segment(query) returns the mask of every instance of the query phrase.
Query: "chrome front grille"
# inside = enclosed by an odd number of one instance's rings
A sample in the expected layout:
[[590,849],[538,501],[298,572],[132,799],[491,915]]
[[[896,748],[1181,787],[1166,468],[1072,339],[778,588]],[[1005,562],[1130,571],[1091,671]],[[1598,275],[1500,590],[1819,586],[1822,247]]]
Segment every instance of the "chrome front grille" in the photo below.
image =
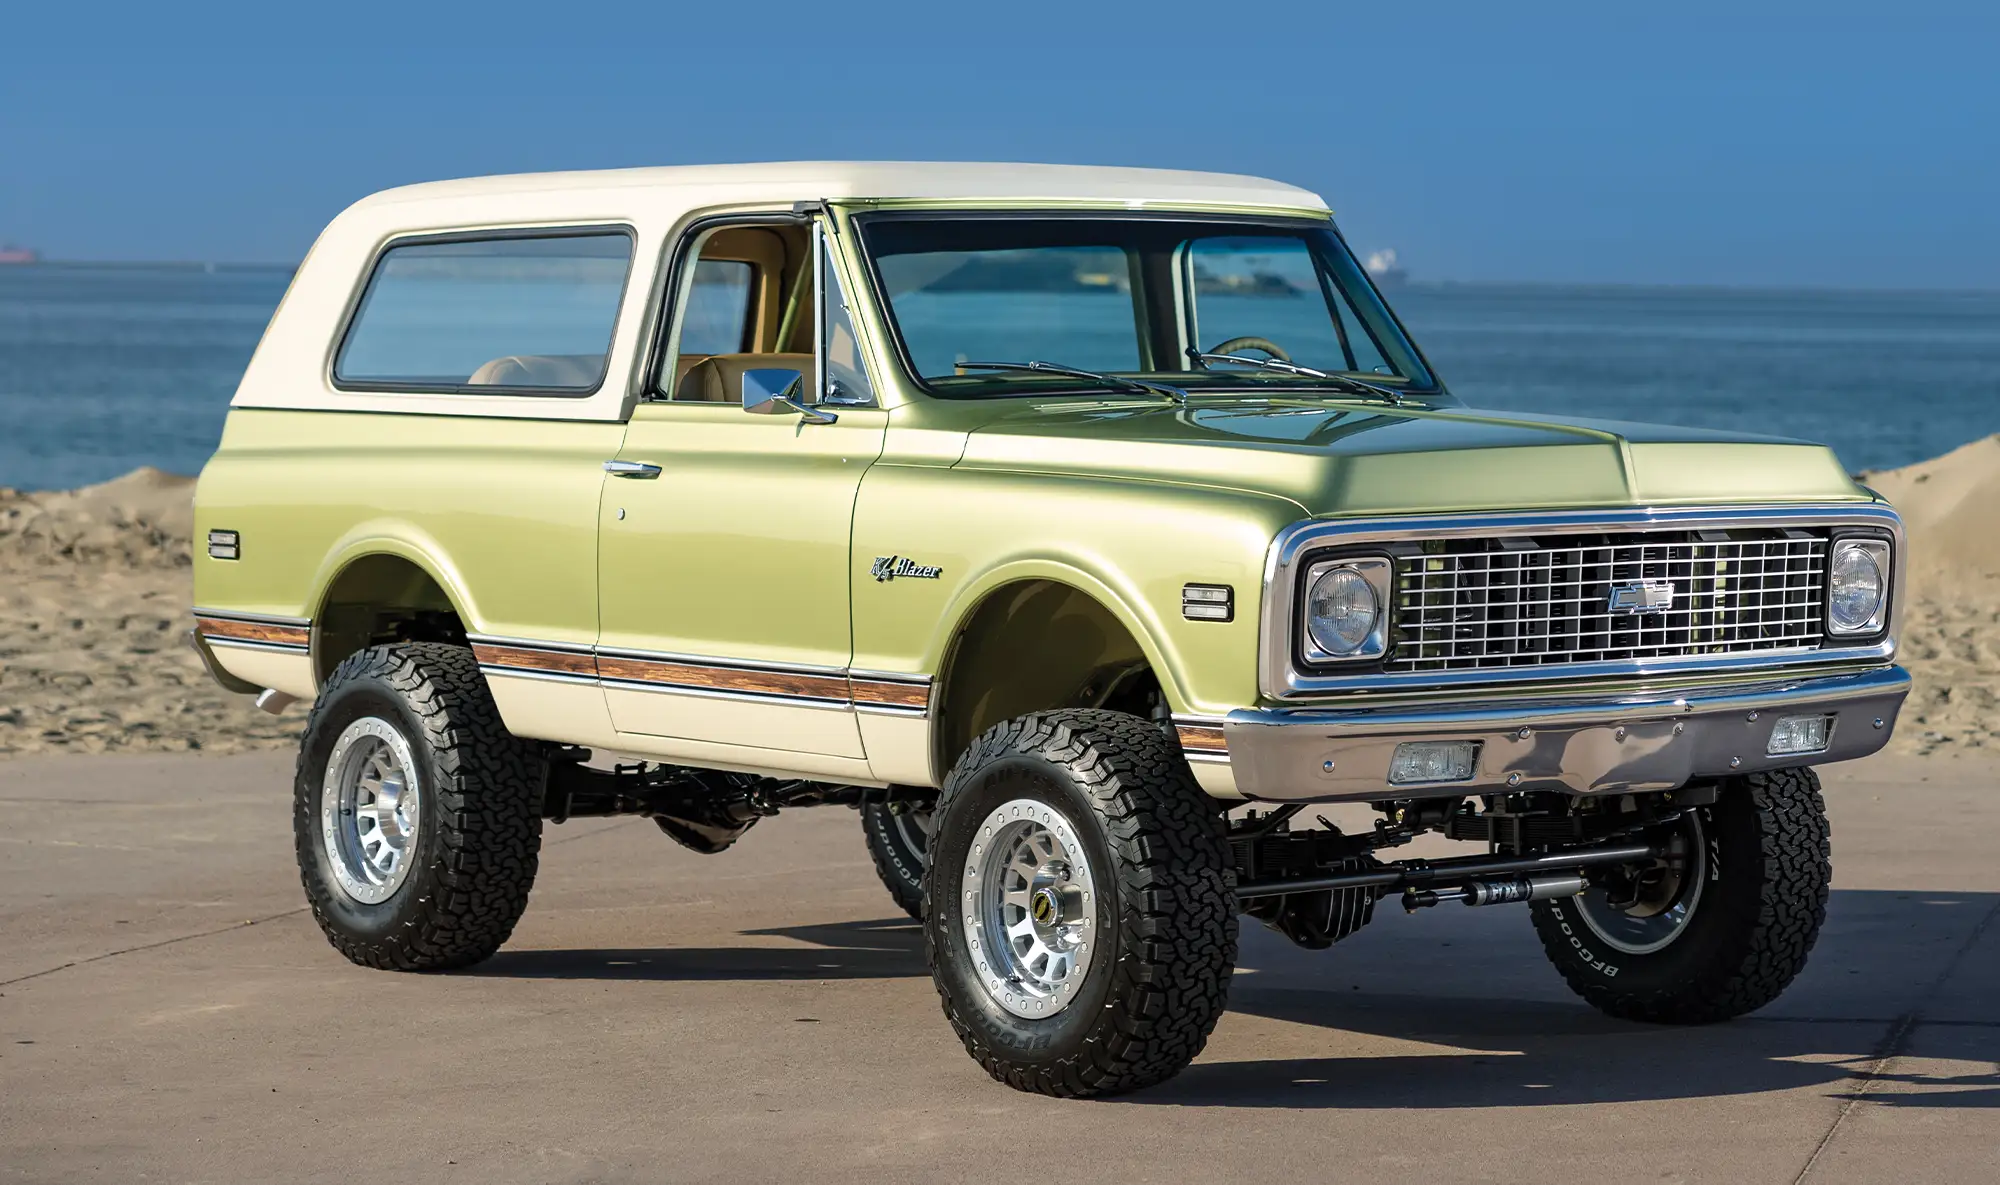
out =
[[1590,662],[1817,649],[1822,642],[1828,545],[1826,530],[1735,529],[1650,531],[1537,537],[1457,538],[1391,548],[1397,572],[1387,672],[1419,672],[1553,666]]

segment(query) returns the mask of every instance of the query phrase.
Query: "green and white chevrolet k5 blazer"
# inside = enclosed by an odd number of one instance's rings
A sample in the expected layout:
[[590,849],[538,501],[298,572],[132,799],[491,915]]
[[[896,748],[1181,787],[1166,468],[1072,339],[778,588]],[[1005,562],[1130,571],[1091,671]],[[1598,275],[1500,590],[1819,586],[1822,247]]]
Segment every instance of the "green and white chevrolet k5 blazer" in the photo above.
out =
[[[421,185],[371,196],[335,218],[305,261],[251,362],[197,496],[196,645],[218,680],[272,708],[310,699],[295,785],[296,852],[315,917],[348,959],[385,970],[455,969],[492,955],[525,909],[545,821],[637,813],[697,852],[720,853],[766,814],[813,804],[857,806],[883,881],[921,925],[949,1023],[990,1074],[1020,1089],[1083,1096],[1158,1083],[1196,1056],[1224,1007],[1242,913],[1311,948],[1354,934],[1392,892],[1406,908],[1522,902],[1559,973],[1595,1007],[1661,1024],[1723,1020],[1771,1002],[1801,969],[1825,914],[1829,833],[1813,765],[1871,754],[1887,741],[1909,681],[1894,660],[1905,548],[1897,515],[1817,445],[1693,429],[1470,410],[1449,394],[1310,193],[1253,177],[1030,165],[775,164],[504,177]],[[1290,825],[1307,803],[1369,803],[1369,829]],[[1477,845],[1461,858],[1393,861],[1385,851],[1429,832]]]

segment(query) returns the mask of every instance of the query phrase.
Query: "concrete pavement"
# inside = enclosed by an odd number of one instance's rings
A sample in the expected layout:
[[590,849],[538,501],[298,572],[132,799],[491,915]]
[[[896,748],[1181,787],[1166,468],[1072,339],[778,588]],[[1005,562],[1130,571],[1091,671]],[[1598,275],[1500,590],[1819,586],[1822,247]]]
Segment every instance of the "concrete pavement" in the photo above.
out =
[[1539,952],[1523,909],[1442,907],[1407,919],[1389,901],[1373,927],[1329,952],[1302,952],[1250,923],[1230,1011],[1198,1064],[1165,1087],[1111,1101],[1076,1103],[1021,1096],[992,1082],[965,1057],[940,1015],[915,933],[874,880],[852,812],[826,808],[766,821],[734,852],[708,859],[680,850],[645,821],[581,821],[550,829],[534,901],[508,950],[470,974],[410,977],[360,970],[335,955],[304,912],[290,851],[287,757],[73,757],[0,762],[0,1182],[15,1181],[1064,1181],[1457,1181],[1988,1182],[2000,1168],[2000,761],[1882,757],[1829,772],[1837,882],[1828,925],[1806,974],[1786,997],[1753,1018],[1702,1030],[1666,1030],[1608,1021],[1572,998]]

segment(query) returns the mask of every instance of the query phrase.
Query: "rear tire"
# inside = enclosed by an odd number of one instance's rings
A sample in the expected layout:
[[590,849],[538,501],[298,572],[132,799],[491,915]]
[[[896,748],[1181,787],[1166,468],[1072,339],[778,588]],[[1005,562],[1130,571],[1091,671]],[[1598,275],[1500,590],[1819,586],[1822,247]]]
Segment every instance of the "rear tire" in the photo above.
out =
[[924,874],[929,831],[935,814],[931,810],[905,806],[899,813],[888,805],[870,803],[859,808],[866,843],[878,875],[897,905],[914,919],[921,919]]
[[1681,834],[1695,837],[1687,866],[1695,873],[1672,891],[1672,897],[1625,913],[1608,904],[1600,889],[1572,898],[1531,902],[1533,921],[1547,954],[1573,990],[1603,1012],[1623,1019],[1666,1024],[1706,1024],[1746,1014],[1775,1000],[1802,970],[1824,920],[1831,870],[1828,824],[1816,774],[1803,767],[1728,779],[1713,805],[1697,809]]
[[547,764],[538,746],[508,734],[472,653],[458,646],[406,643],[363,649],[341,663],[321,691],[304,730],[295,782],[295,847],[304,889],[316,920],[332,945],[358,965],[387,970],[432,971],[461,968],[488,958],[506,941],[525,907],[537,869]]
[[934,815],[924,912],[927,955],[947,1018],[970,1054],[992,1077],[1018,1089],[1062,1097],[1100,1096],[1148,1086],[1172,1077],[1198,1055],[1224,1009],[1236,954],[1237,914],[1221,811],[1196,785],[1176,743],[1144,719],[1104,710],[1063,710],[1024,716],[994,727],[975,741],[947,778]]

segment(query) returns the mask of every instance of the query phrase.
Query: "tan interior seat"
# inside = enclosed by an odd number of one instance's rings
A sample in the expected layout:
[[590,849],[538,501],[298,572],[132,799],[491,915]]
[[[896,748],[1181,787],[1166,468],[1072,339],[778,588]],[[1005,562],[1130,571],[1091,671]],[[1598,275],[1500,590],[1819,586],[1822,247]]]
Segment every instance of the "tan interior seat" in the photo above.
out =
[[806,353],[719,354],[703,358],[685,373],[676,386],[673,397],[677,400],[722,403],[740,403],[742,376],[745,371],[759,369],[786,369],[798,371],[802,376],[810,376],[813,369],[813,355]]
[[480,386],[571,388],[585,389],[595,386],[604,367],[603,355],[513,355],[493,359],[480,366],[467,380],[467,385]]
[[696,353],[694,354],[680,354],[676,359],[673,391],[681,391],[689,373],[696,366],[713,355]]

